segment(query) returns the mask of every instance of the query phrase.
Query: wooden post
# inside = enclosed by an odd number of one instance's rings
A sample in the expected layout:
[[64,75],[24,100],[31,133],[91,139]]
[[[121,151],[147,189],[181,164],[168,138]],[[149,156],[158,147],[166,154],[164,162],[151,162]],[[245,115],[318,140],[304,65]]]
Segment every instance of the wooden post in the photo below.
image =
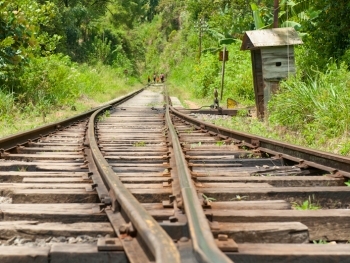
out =
[[274,11],[273,9],[274,21],[273,26],[274,28],[278,28],[278,21],[279,5],[279,0],[274,0]]
[[255,50],[251,50],[251,57],[252,65],[253,79],[255,98],[257,113],[258,118],[261,119],[264,117],[264,82],[263,78],[262,65],[261,51],[262,50],[259,49]]
[[200,63],[202,48],[202,19],[200,19],[199,22],[199,52],[198,57]]
[[226,47],[224,47],[223,52],[223,56],[222,63],[223,61],[222,68],[222,72],[221,87],[221,93],[220,100],[222,101],[223,94],[224,80],[225,67],[226,55]]

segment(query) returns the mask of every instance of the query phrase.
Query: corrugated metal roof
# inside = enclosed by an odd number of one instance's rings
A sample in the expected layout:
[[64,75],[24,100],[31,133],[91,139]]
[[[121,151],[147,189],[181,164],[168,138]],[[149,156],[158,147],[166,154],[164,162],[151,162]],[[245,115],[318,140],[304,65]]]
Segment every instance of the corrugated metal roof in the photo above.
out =
[[259,30],[247,31],[244,36],[241,48],[241,50],[248,50],[255,49],[263,47],[278,46],[294,45],[303,43],[294,28],[289,27],[287,28],[283,28],[263,29]]

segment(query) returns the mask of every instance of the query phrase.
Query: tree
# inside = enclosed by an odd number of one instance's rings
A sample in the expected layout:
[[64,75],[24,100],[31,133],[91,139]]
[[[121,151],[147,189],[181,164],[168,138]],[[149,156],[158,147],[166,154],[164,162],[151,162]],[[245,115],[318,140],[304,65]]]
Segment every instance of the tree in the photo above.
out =
[[306,22],[305,25],[309,34],[306,40],[307,45],[318,54],[319,62],[324,65],[326,64],[329,58],[333,58],[339,60],[350,47],[350,18],[349,14],[350,10],[350,2],[347,0],[339,0],[337,1],[325,0],[319,2],[315,1],[313,10],[318,12],[318,16],[311,20]]
[[0,10],[1,14],[0,21],[0,57],[1,77],[2,79],[6,78],[8,73],[8,69],[13,69],[25,62],[27,55],[26,49],[29,45],[31,39],[32,31],[27,26],[28,22],[23,11],[19,10],[17,6],[9,1],[4,2],[0,3]]
[[0,86],[11,91],[18,89],[18,79],[23,69],[28,62],[30,57],[41,56],[46,56],[52,54],[55,50],[60,37],[54,33],[50,35],[47,31],[43,31],[42,28],[50,28],[53,21],[57,14],[56,6],[52,3],[48,2],[41,5],[33,0],[5,0],[0,3],[0,13],[1,11],[0,23]]

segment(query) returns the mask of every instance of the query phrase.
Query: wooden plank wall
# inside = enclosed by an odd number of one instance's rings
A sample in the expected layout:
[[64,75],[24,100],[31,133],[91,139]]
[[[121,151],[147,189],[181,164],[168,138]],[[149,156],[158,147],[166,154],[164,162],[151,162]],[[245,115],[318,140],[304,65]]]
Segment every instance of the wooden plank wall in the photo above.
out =
[[280,80],[286,78],[291,74],[295,74],[295,70],[294,47],[292,46],[284,46],[280,47],[270,47],[262,48],[261,51],[262,64],[263,76],[264,80]]

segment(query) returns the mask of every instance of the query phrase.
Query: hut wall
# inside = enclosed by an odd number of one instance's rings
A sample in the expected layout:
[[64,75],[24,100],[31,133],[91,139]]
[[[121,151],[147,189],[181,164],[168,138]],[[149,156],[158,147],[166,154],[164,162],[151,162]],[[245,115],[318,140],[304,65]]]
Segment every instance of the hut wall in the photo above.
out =
[[280,80],[286,78],[291,74],[295,74],[294,50],[294,46],[282,46],[280,47],[271,47],[261,48],[262,67],[263,75],[264,80]]

